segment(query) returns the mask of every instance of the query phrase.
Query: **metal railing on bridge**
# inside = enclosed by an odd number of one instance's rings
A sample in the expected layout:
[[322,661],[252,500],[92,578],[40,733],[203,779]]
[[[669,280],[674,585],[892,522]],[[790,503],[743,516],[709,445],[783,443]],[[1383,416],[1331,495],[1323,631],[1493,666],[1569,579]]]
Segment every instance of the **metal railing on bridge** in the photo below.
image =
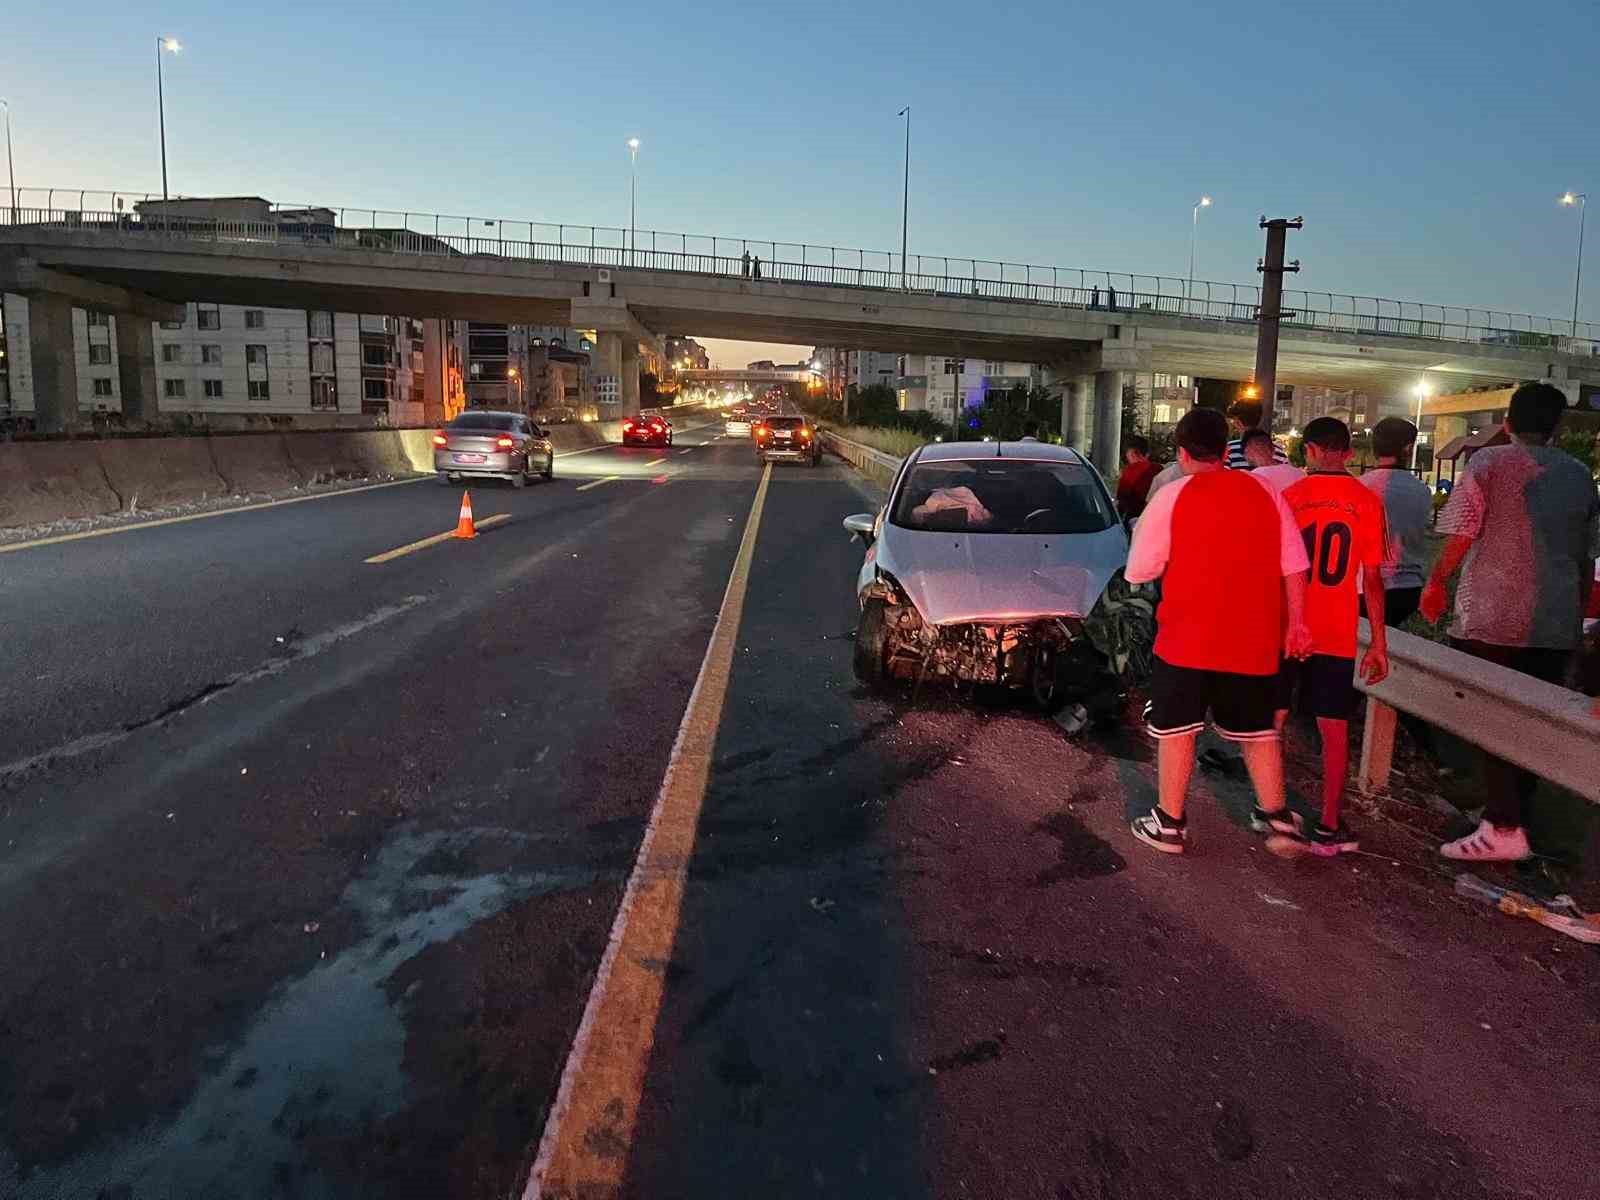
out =
[[[135,205],[161,203],[149,194],[18,188],[16,208],[0,208],[0,228],[63,229],[199,241],[324,246],[416,256],[462,256],[743,278],[759,281],[963,297],[1131,314],[1150,313],[1227,325],[1254,326],[1261,294],[1255,285],[941,256],[911,255],[809,244],[682,233],[310,205],[271,205],[268,220],[229,220],[172,212],[138,213]],[[1493,310],[1297,289],[1284,292],[1285,326],[1294,329],[1544,350],[1588,357],[1600,355],[1600,326],[1558,319]]]

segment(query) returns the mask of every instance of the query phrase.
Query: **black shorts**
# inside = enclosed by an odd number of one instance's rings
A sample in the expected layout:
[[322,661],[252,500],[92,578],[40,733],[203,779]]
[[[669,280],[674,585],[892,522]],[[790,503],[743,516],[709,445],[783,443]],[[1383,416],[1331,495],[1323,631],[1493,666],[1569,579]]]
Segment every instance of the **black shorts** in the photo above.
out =
[[1256,676],[1174,666],[1156,656],[1149,685],[1146,718],[1149,731],[1155,738],[1190,736],[1203,728],[1209,710],[1214,728],[1220,736],[1236,741],[1276,738],[1275,715],[1278,676],[1272,675]]
[[1354,680],[1355,660],[1351,658],[1315,654],[1304,660],[1284,659],[1278,677],[1278,709],[1290,709],[1297,685],[1299,693],[1298,712],[1322,719],[1349,721],[1356,713],[1359,696]]

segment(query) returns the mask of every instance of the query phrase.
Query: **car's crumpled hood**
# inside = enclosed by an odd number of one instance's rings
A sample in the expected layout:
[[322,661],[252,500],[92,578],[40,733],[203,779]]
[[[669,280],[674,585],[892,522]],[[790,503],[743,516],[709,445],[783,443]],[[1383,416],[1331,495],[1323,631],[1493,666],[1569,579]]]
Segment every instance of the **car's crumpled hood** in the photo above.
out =
[[885,524],[877,553],[877,565],[897,579],[925,621],[935,625],[1023,621],[1056,616],[1087,617],[1114,572],[1126,563],[1127,541],[1119,525],[1095,534],[1018,535],[916,532]]

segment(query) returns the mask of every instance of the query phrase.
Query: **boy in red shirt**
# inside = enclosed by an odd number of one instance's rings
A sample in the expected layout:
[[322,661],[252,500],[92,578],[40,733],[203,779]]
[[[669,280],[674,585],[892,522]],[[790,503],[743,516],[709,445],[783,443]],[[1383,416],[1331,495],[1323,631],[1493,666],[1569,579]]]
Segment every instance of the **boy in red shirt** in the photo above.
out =
[[1160,852],[1178,855],[1186,850],[1186,791],[1194,768],[1196,742],[1209,714],[1218,735],[1239,744],[1257,797],[1250,824],[1256,832],[1295,836],[1299,823],[1286,806],[1280,744],[1275,712],[1281,658],[1307,653],[1311,640],[1302,615],[1306,554],[1289,510],[1273,490],[1248,472],[1226,470],[1227,427],[1221,412],[1197,407],[1182,417],[1175,434],[1183,476],[1152,496],[1136,527],[1124,575],[1129,583],[1163,581],[1146,718],[1149,731],[1158,741],[1158,804],[1131,824],[1134,837]]
[[1285,723],[1295,683],[1299,685],[1301,707],[1316,717],[1322,744],[1322,818],[1306,835],[1312,851],[1328,857],[1357,849],[1359,844],[1340,820],[1349,756],[1349,723],[1359,696],[1354,683],[1360,597],[1366,596],[1371,634],[1370,646],[1361,662],[1361,676],[1372,685],[1389,673],[1383,609],[1384,587],[1380,569],[1387,554],[1388,542],[1383,501],[1345,470],[1352,453],[1350,431],[1343,421],[1323,416],[1308,423],[1303,437],[1309,473],[1282,493],[1301,533],[1310,565],[1304,615],[1311,632],[1312,654],[1302,661],[1286,658],[1280,678],[1279,729]]

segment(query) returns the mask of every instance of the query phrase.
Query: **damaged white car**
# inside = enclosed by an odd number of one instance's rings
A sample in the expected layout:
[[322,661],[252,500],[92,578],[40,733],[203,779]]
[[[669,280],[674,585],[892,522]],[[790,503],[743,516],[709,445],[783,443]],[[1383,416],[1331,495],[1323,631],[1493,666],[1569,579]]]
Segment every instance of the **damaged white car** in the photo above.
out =
[[1129,544],[1103,479],[1075,449],[1032,442],[926,444],[904,460],[880,513],[848,516],[843,526],[868,544],[857,586],[861,612],[854,653],[855,673],[869,687],[933,681],[1020,689],[1047,711],[1075,702],[1104,714],[1119,704],[1129,682],[1147,670],[1154,633],[1152,588],[1128,586],[1122,576]]

